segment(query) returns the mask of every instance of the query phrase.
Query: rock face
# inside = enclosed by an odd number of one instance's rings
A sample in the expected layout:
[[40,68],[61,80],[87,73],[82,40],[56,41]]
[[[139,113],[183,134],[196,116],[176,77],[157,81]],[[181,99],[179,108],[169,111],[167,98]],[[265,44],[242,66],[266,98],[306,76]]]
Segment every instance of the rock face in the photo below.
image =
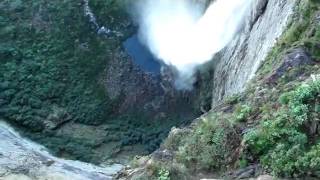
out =
[[100,180],[112,179],[112,175],[113,175],[122,169],[122,165],[116,164],[109,167],[100,167],[81,162],[61,159],[54,157],[47,152],[44,147],[24,139],[9,126],[3,122],[0,121],[0,179],[13,179],[17,180],[22,179],[44,179],[48,180],[59,179],[88,180]]
[[[115,108],[118,114],[123,114],[129,112],[139,112],[154,118],[156,118],[164,113],[165,116],[176,115],[178,114],[184,117],[189,117],[189,121],[194,116],[192,110],[195,97],[195,93],[192,91],[181,91],[174,88],[174,73],[170,67],[163,65],[161,67],[160,74],[156,74],[151,72],[147,72],[134,63],[131,57],[126,52],[119,48],[114,52],[112,54],[112,60],[108,64],[106,69],[102,77],[102,83],[104,86],[110,99],[118,100]],[[184,108],[180,108],[181,104],[183,104]]]
[[278,37],[283,33],[290,18],[293,14],[294,7],[298,0],[255,0],[252,6],[250,17],[247,17],[242,28],[234,39],[223,51],[218,54],[215,58],[220,60],[216,64],[214,76],[213,99],[213,106],[216,104],[226,96],[243,91],[247,82],[254,76],[260,64],[266,57],[271,48],[275,45]]
[[312,61],[311,56],[305,49],[301,48],[298,48],[291,50],[291,52],[285,55],[282,62],[274,71],[271,75],[271,76],[267,78],[267,83],[275,83],[277,79],[284,75],[285,73],[286,72],[292,68],[301,66],[306,65],[314,64],[314,61]]

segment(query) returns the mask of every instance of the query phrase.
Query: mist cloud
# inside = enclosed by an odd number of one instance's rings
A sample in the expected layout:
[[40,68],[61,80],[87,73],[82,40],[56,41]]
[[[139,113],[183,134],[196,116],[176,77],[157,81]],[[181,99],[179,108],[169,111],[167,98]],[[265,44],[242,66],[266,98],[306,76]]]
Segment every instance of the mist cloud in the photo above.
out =
[[150,50],[156,57],[168,65],[175,67],[178,73],[176,80],[176,87],[179,89],[188,89],[192,88],[193,76],[196,67],[212,59],[213,55],[218,52],[223,48],[231,41],[238,29],[252,1],[253,0],[217,0],[213,3],[204,11],[204,4],[196,3],[195,0],[139,0],[137,7],[139,16],[139,38]]

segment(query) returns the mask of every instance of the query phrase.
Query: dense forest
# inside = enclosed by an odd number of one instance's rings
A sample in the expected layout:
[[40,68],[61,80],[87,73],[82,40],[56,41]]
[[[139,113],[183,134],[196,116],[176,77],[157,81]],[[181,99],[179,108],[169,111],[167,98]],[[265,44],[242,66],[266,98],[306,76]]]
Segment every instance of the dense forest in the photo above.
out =
[[[138,152],[143,153],[154,151],[173,125],[181,123],[184,119],[176,119],[172,116],[163,120],[168,123],[156,121],[155,123],[138,111],[119,113],[118,106],[122,100],[121,96],[110,99],[103,83],[104,73],[110,61],[115,61],[114,56],[122,47],[122,42],[136,31],[136,26],[131,23],[123,1],[92,0],[88,3],[97,17],[96,22],[118,33],[109,36],[99,35],[97,27],[93,24],[85,13],[85,2],[80,0],[55,1],[41,0],[5,0],[0,3],[0,36],[1,40],[0,49],[0,112],[1,118],[17,127],[26,135],[32,139],[45,145],[54,153],[58,155],[90,162],[101,162],[102,157],[119,152],[122,146],[134,144],[142,144],[142,149]],[[60,130],[65,124],[75,124],[71,133]],[[95,133],[86,131],[86,127],[90,129],[99,128]],[[110,142],[116,142],[104,148],[99,148]],[[110,149],[111,153],[104,153],[105,148]]]
[[[212,92],[216,85],[213,79],[216,64],[221,61],[219,52],[211,61],[196,69],[194,88],[191,92],[171,90],[160,77],[146,75],[132,66],[122,62],[129,62],[130,58],[123,47],[123,42],[137,33],[138,27],[127,10],[133,7],[130,0],[63,0],[1,0],[0,8],[0,118],[15,127],[24,136],[47,147],[55,156],[98,164],[105,163],[117,163],[130,164],[130,168],[124,169],[117,178],[132,179],[156,179],[160,180],[197,179],[209,177],[238,178],[248,178],[266,174],[281,178],[320,178],[320,172],[320,103],[320,0],[296,0],[296,7],[283,34],[277,39],[275,44],[243,92],[226,97],[212,105]],[[128,82],[129,89],[124,88],[113,94],[114,88],[108,86],[106,74],[115,74],[113,82],[116,87]],[[92,22],[86,11],[86,1],[94,13],[96,22]],[[111,35],[101,34],[96,24],[111,30]],[[126,74],[117,73],[115,66],[122,63]],[[158,91],[148,92],[158,88],[162,87],[169,92]],[[131,89],[142,86],[137,93]],[[268,8],[267,0],[264,10]],[[131,97],[135,92],[137,96]]]

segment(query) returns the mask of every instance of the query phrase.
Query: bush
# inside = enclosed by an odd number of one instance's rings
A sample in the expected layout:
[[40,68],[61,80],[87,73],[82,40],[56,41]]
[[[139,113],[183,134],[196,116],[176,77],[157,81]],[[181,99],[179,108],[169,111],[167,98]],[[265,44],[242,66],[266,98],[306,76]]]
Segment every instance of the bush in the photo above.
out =
[[235,115],[235,119],[237,122],[241,122],[246,120],[250,115],[251,111],[252,113],[252,108],[250,106],[246,105],[240,105],[236,107]]
[[168,136],[165,140],[164,145],[165,148],[172,151],[177,151],[179,147],[183,144],[183,141],[188,134],[189,134],[191,130],[183,129],[181,129],[173,128]]
[[318,158],[313,156],[319,148],[316,144],[312,143],[312,137],[307,124],[313,121],[317,121],[317,117],[319,117],[319,112],[315,111],[315,110],[320,99],[320,81],[317,81],[310,84],[304,84],[298,87],[293,91],[283,94],[280,99],[282,106],[278,111],[273,114],[273,120],[269,119],[263,120],[258,128],[252,130],[247,133],[244,138],[246,143],[249,147],[249,151],[255,156],[259,158],[264,167],[270,170],[277,175],[291,177],[306,174],[314,174],[318,173],[320,166],[315,168],[311,162],[318,163]]
[[234,160],[233,157],[233,153],[236,146],[239,146],[240,142],[239,143],[238,135],[235,130],[231,123],[224,119],[223,120],[219,119],[220,114],[214,114],[200,122],[194,130],[189,136],[185,137],[184,145],[180,147],[177,156],[178,160],[183,163],[188,167],[193,167],[193,169],[221,169]]
[[163,168],[161,169],[160,170],[158,174],[158,180],[170,180],[170,172],[167,170]]

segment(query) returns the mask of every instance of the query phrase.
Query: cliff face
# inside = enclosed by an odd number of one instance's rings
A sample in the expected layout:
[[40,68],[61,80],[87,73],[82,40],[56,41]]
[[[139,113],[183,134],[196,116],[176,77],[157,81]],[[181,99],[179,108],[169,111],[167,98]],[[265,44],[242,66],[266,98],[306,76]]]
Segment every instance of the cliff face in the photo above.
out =
[[[214,68],[213,82],[213,107],[210,111],[194,121],[190,126],[181,129],[173,128],[168,137],[157,151],[147,157],[137,158],[134,163],[138,168],[125,170],[120,176],[129,179],[148,178],[153,177],[163,179],[207,179],[219,177],[223,179],[244,179],[258,176],[265,173],[275,175],[279,177],[320,177],[319,170],[320,164],[318,160],[320,149],[319,141],[314,140],[319,138],[320,134],[319,114],[320,90],[319,68],[320,56],[320,28],[319,19],[320,5],[318,0],[256,0],[251,8],[250,16],[246,19],[234,40],[222,51],[215,56],[212,67]],[[267,179],[275,179],[268,176],[262,176]],[[232,98],[223,98],[235,94]]]
[[[73,1],[66,1],[61,6],[59,1],[51,1],[62,15],[51,15],[43,11],[52,6],[43,0],[42,3],[34,5],[35,9],[28,9],[32,4],[19,5],[11,11],[11,1],[0,2],[0,7],[10,23],[0,23],[0,27],[10,26],[0,31],[0,37],[6,43],[0,43],[0,57],[6,59],[6,65],[0,65],[0,103],[0,114],[8,121],[29,129],[34,128],[34,139],[48,146],[57,155],[99,163],[109,158],[121,159],[136,154],[151,152],[158,147],[171,127],[184,123],[179,121],[186,116],[191,119],[191,111],[186,105],[191,106],[194,94],[176,92],[170,89],[171,76],[165,77],[166,73],[157,81],[134,66],[130,59],[120,47],[122,40],[117,32],[121,29],[129,28],[125,24],[118,27],[119,21],[110,17],[110,27],[115,30],[92,23],[90,13],[86,13],[90,21],[83,16],[83,4]],[[200,91],[212,93],[214,105],[226,96],[243,91],[245,86],[260,68],[270,51],[274,46],[280,50],[272,60],[271,76],[263,75],[261,82],[251,89],[239,100],[229,101],[199,118],[188,128],[172,130],[169,136],[161,147],[149,157],[138,158],[133,164],[145,167],[132,171],[132,175],[142,170],[141,175],[155,176],[159,179],[168,179],[182,172],[183,178],[170,179],[193,179],[219,176],[211,173],[223,167],[232,168],[247,167],[234,173],[235,177],[247,177],[259,175],[260,167],[273,168],[271,171],[279,174],[285,172],[287,177],[293,175],[292,170],[310,173],[309,169],[318,174],[320,162],[316,161],[314,167],[309,166],[311,160],[318,160],[320,146],[315,147],[313,140],[320,136],[319,113],[320,84],[305,86],[282,97],[283,104],[277,103],[280,95],[309,78],[310,74],[319,74],[320,46],[320,12],[318,0],[305,1],[305,5],[314,5],[313,9],[309,7],[308,17],[301,13],[302,18],[292,14],[296,4],[304,0],[255,0],[250,12],[238,34],[230,44],[214,58],[214,71],[210,72],[207,79],[201,73],[198,87],[210,83],[210,87]],[[28,179],[110,179],[112,175],[121,169],[120,165],[104,168],[74,161],[68,161],[52,156],[40,146],[24,139],[0,121],[0,178],[11,179],[21,178]],[[116,118],[102,115],[110,113],[121,114],[132,108],[136,108],[146,112],[156,112],[155,116],[165,121],[157,121],[152,118],[142,119],[140,111],[136,111],[137,116],[127,116]],[[277,43],[277,39],[288,32],[287,25],[292,16],[298,21],[298,28],[291,28],[292,36]],[[97,17],[109,17],[102,13],[107,12],[100,3],[108,1],[92,0],[97,12],[101,12]],[[25,23],[14,24],[17,14],[26,18]],[[76,26],[78,22],[84,23],[65,32],[65,23]],[[297,98],[306,97],[306,104],[294,102]],[[260,126],[259,121],[266,121],[273,126]],[[28,26],[33,22],[28,35],[22,30]],[[170,113],[177,115],[177,111],[182,114],[178,117],[169,117]],[[67,17],[81,17],[75,22]],[[311,76],[312,81],[319,81],[318,76]],[[211,0],[194,0],[208,4]],[[272,162],[262,162],[262,160],[271,158]],[[50,37],[61,37],[58,42]],[[90,23],[97,32],[91,32]],[[55,50],[56,44],[69,46],[62,46]],[[284,158],[279,166],[277,159]],[[25,14],[37,14],[30,18]],[[293,157],[299,157],[299,165]],[[260,154],[251,154],[258,149]],[[32,37],[38,37],[39,41],[34,41]],[[288,124],[286,117],[292,117]],[[56,26],[60,33],[53,31]],[[84,0],[85,8],[89,2]],[[280,66],[272,62],[279,61]],[[287,55],[288,48],[292,51]],[[52,22],[50,17],[56,17]],[[303,147],[296,152],[297,147]],[[65,20],[60,24],[61,19]],[[163,91],[159,90],[160,85]]]
[[297,0],[256,0],[251,7],[251,13],[250,17],[247,17],[242,28],[232,42],[221,52],[213,58],[220,60],[216,64],[213,82],[213,106],[225,97],[243,91],[247,82],[252,78],[262,62],[266,57],[268,53],[275,44],[280,35],[283,33],[293,12]]

